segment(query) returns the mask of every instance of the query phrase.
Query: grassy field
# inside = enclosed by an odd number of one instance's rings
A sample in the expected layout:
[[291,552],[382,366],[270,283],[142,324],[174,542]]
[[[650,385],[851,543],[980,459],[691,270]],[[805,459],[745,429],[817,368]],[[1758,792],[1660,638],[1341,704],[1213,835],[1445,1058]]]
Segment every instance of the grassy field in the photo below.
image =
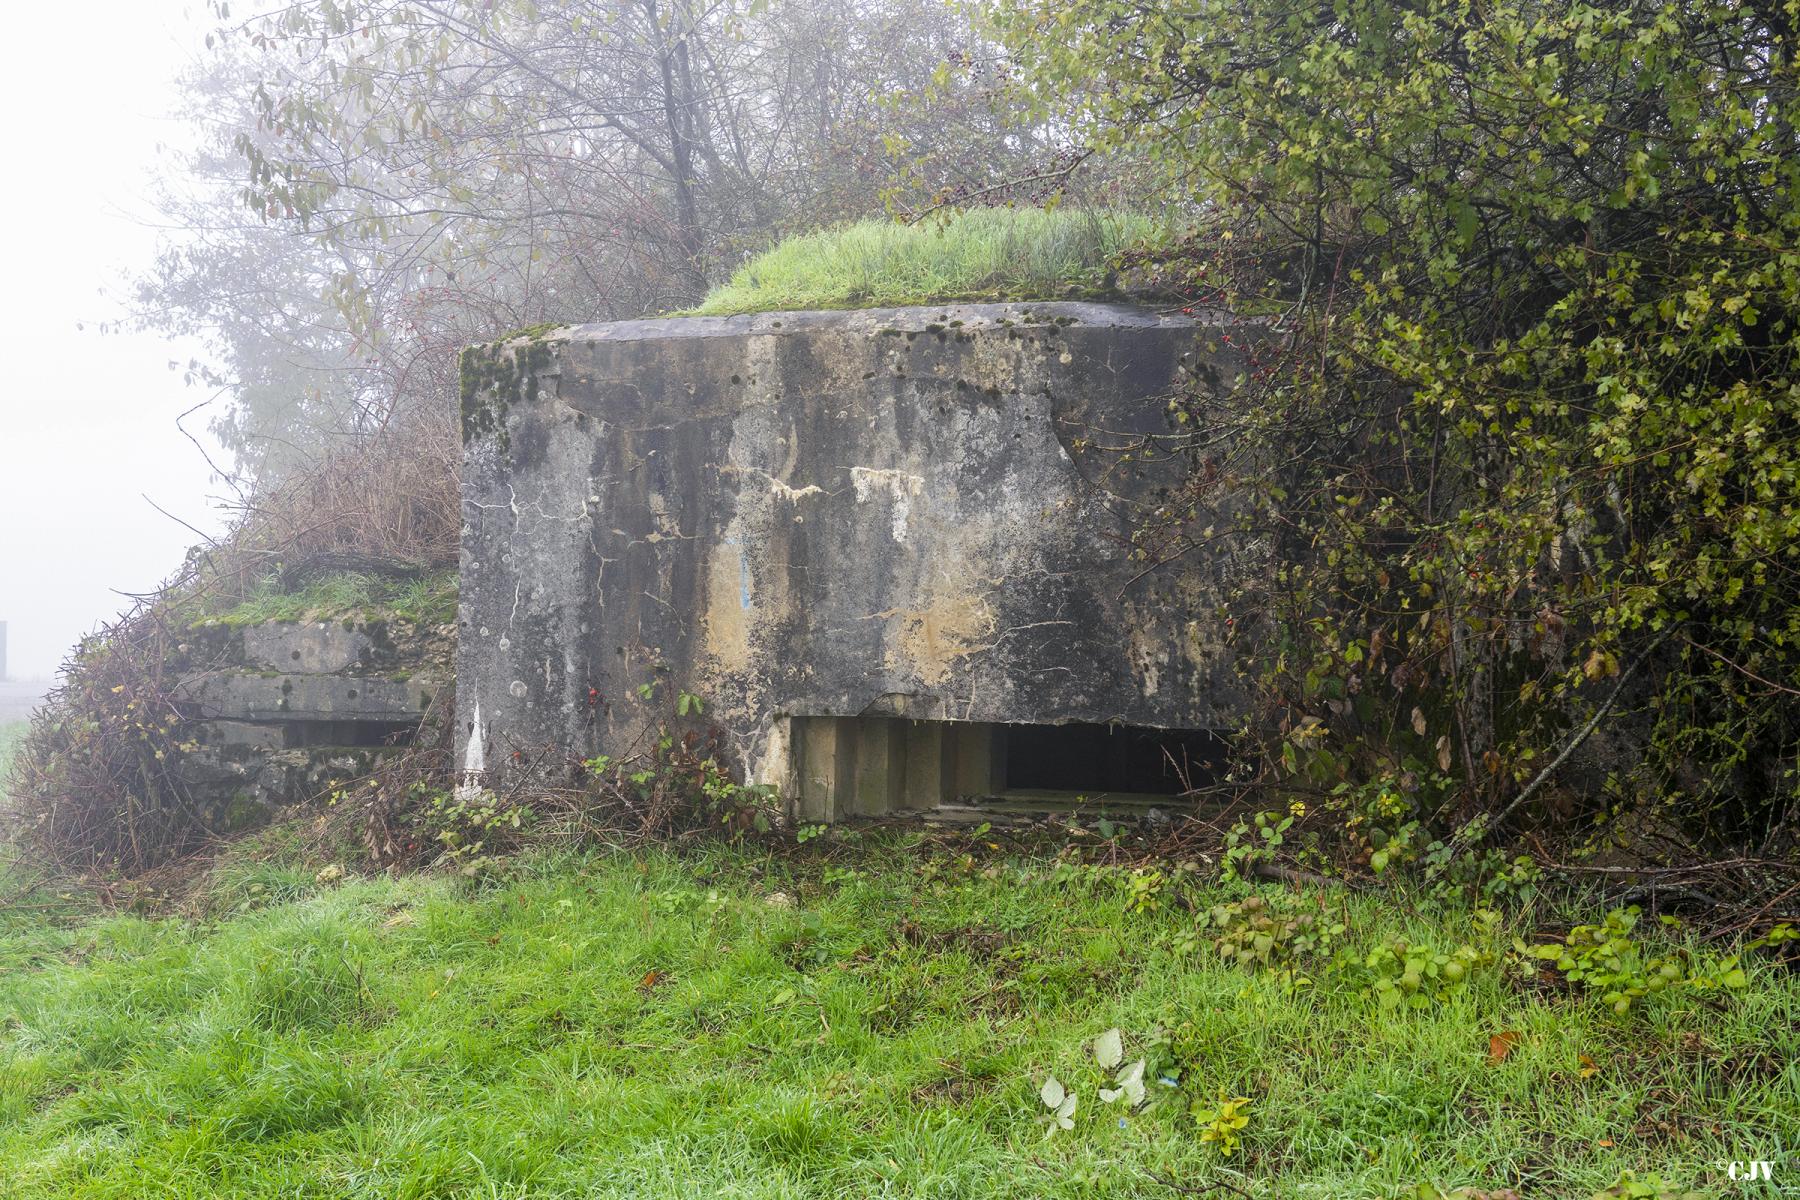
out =
[[1109,262],[1122,249],[1157,232],[1149,218],[1114,212],[1001,208],[974,210],[942,222],[927,220],[908,226],[889,221],[867,221],[820,233],[787,239],[740,268],[689,315],[723,315],[761,311],[840,309],[973,300],[1027,300],[1103,294]]
[[[1386,1014],[1354,987],[1295,986],[1228,966],[1192,943],[1193,918],[1174,907],[1127,912],[1128,875],[934,847],[897,834],[819,856],[726,851],[528,857],[493,879],[335,877],[275,861],[223,865],[200,920],[75,913],[65,901],[0,912],[0,1177],[5,1197],[1107,1197],[1177,1197],[1221,1179],[1253,1196],[1392,1197],[1426,1185],[1516,1185],[1526,1197],[1591,1195],[1629,1168],[1719,1194],[1726,1159],[1778,1158],[1795,1144],[1799,985],[1775,967],[1753,966],[1748,988],[1730,995],[1659,997],[1624,1020],[1595,1002],[1523,988],[1494,965],[1444,1002]],[[1402,935],[1504,952],[1511,935],[1462,913],[1396,899],[1333,894],[1327,902],[1359,943]],[[1150,1055],[1149,1098],[1140,1109],[1100,1103],[1093,1040],[1118,1027],[1126,1061]],[[1203,1139],[1195,1115],[1221,1092],[1249,1099],[1241,1147],[1228,1158]],[[1040,1090],[1050,1073],[1079,1097],[1068,1128],[1053,1131]],[[1511,1051],[1494,1062],[1492,1037],[1504,1033]]]
[[0,781],[6,777],[11,758],[25,736],[29,723],[25,721],[0,723]]
[[28,722],[24,721],[0,722],[0,773],[3,771],[17,745],[23,738],[28,728]]

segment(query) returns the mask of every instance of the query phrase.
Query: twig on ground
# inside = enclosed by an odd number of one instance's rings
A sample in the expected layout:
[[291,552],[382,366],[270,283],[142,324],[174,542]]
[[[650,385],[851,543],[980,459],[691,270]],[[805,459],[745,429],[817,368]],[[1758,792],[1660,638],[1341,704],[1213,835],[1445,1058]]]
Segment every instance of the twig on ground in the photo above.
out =
[[1319,887],[1345,887],[1354,890],[1361,890],[1365,885],[1348,879],[1336,878],[1298,868],[1289,867],[1271,863],[1255,863],[1250,866],[1249,873],[1257,877],[1300,885]]
[[1249,1200],[1253,1200],[1252,1194],[1246,1190],[1222,1179],[1215,1179],[1205,1184],[1197,1186],[1184,1184],[1158,1172],[1147,1170],[1143,1173],[1152,1181],[1186,1195],[1197,1196],[1207,1195],[1221,1188]]

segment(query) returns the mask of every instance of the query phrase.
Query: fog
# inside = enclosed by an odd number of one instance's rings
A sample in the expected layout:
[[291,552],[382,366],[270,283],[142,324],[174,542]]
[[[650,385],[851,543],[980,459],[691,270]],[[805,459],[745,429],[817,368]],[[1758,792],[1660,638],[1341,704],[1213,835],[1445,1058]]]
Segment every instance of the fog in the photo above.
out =
[[[10,268],[1,298],[8,353],[0,405],[0,617],[9,627],[9,673],[15,677],[50,676],[70,644],[130,601],[115,590],[145,592],[176,567],[195,536],[151,504],[210,532],[222,523],[207,501],[210,468],[176,426],[177,415],[207,397],[184,384],[168,363],[187,360],[193,350],[150,335],[102,334],[98,326],[121,315],[117,297],[127,271],[150,260],[156,241],[155,217],[146,198],[159,147],[185,136],[168,115],[174,108],[172,77],[188,53],[186,5],[166,0],[102,0],[81,6],[80,15],[52,6],[24,6],[8,12],[14,60],[0,79],[0,107],[14,171],[0,196]],[[186,423],[204,438],[204,413]]]

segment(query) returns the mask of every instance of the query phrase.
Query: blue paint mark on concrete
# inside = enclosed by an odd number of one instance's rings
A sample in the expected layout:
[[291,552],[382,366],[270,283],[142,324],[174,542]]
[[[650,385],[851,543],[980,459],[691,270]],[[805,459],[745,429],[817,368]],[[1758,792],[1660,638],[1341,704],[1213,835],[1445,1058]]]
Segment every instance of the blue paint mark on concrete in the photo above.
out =
[[736,548],[739,562],[740,584],[740,607],[746,611],[752,607],[751,587],[752,580],[741,538],[734,536],[722,538],[722,544]]

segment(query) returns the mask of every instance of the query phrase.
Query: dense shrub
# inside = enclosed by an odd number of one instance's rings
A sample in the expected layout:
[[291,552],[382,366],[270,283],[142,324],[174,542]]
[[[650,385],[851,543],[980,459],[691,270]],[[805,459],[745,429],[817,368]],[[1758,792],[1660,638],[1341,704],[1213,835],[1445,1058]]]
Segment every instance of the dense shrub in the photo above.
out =
[[1190,243],[1162,268],[1195,299],[1260,319],[1243,377],[1183,406],[1196,473],[1190,495],[1148,518],[1139,550],[1152,562],[1187,563],[1190,550],[1230,537],[1274,563],[1235,599],[1236,630],[1264,692],[1275,777],[1294,789],[1391,788],[1420,819],[1477,841],[1484,826],[1531,815],[1539,828],[1566,828],[1574,816],[1657,807],[1676,849],[1790,853],[1800,792],[1800,470],[1800,95],[1794,80],[1797,4],[1515,2],[1474,6],[1459,0],[1298,7],[1276,0],[1184,0],[1151,8],[1112,0],[1005,0],[997,18],[1037,105],[1064,114],[1093,143],[1160,163],[1165,197],[1195,216]]

